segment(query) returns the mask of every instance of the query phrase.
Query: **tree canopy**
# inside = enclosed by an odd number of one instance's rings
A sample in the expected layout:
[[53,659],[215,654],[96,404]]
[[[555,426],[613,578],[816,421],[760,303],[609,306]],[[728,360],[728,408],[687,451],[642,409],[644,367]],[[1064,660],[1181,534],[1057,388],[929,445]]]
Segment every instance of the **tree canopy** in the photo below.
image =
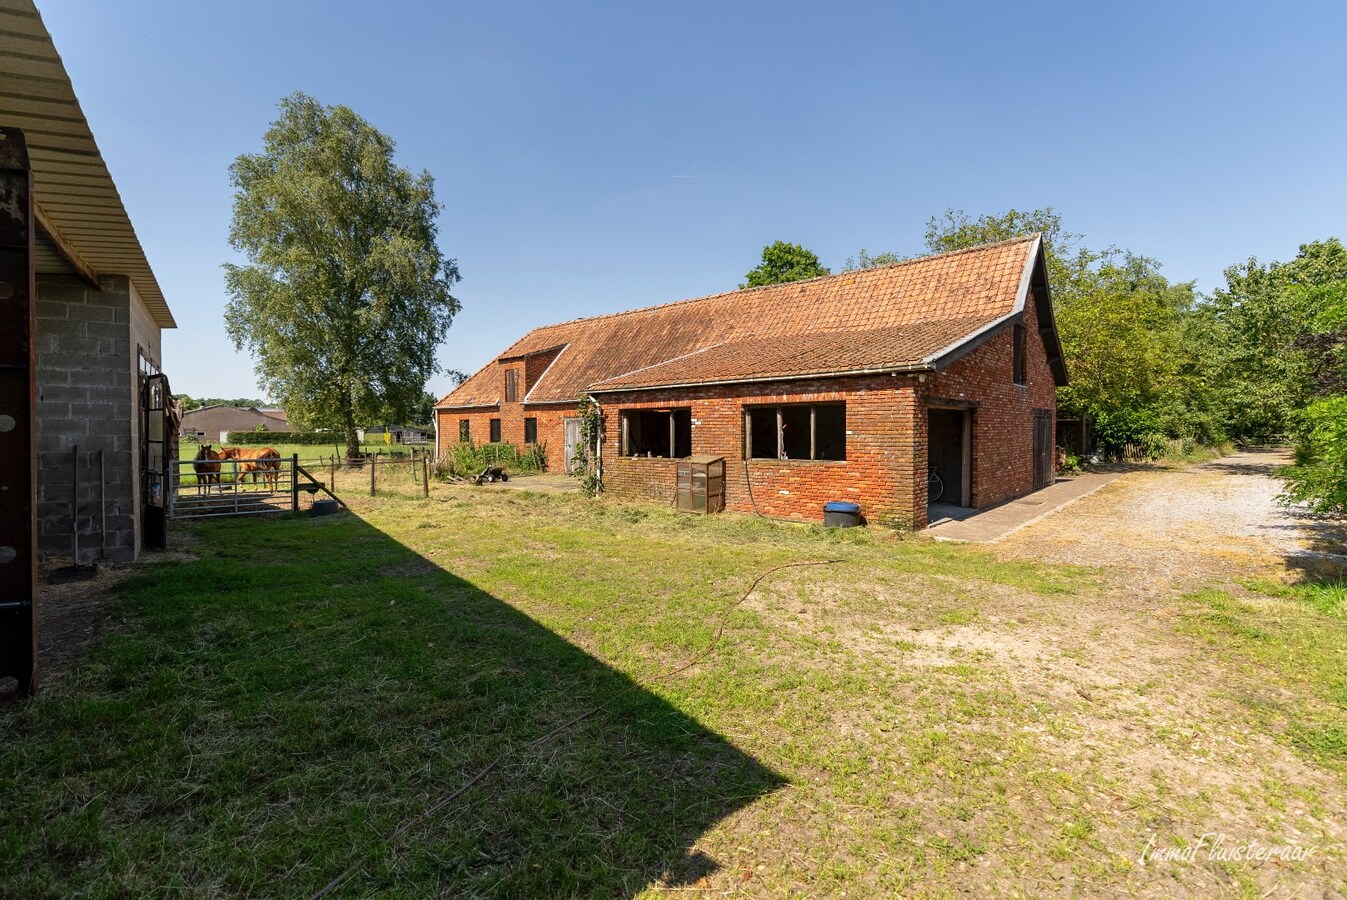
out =
[[218,398],[212,397],[194,398],[186,394],[173,394],[174,399],[179,401],[184,412],[190,411],[208,406],[219,405],[235,406],[246,408],[253,408],[269,406],[265,401],[251,398]]
[[1015,210],[973,218],[962,211],[950,210],[928,221],[925,238],[929,250],[943,252],[1035,233],[1042,234],[1058,330],[1071,383],[1059,391],[1059,405],[1066,413],[1089,416],[1095,423],[1099,439],[1107,444],[1141,443],[1154,445],[1172,437],[1214,438],[1217,427],[1205,402],[1206,372],[1189,341],[1188,319],[1199,300],[1192,283],[1170,283],[1161,273],[1157,261],[1110,246],[1100,249],[1087,248],[1081,235],[1064,229],[1060,215],[1050,207],[1031,211]]
[[308,428],[341,430],[350,453],[358,452],[357,427],[371,421],[405,421],[422,400],[427,379],[438,369],[434,355],[460,306],[449,290],[461,279],[456,261],[444,257],[437,246],[435,185],[428,171],[416,174],[394,163],[395,143],[346,106],[326,106],[300,92],[281,100],[280,115],[265,134],[262,153],[240,155],[229,169],[235,192],[230,244],[247,257],[247,265],[226,264],[226,328],[236,347],[254,353],[261,387],[285,406],[291,419]]
[[830,274],[830,270],[822,265],[817,255],[799,245],[777,241],[763,248],[761,262],[746,274],[746,283],[740,285],[741,288],[792,282]]
[[907,258],[890,251],[885,251],[872,255],[868,252],[866,248],[862,247],[856,257],[847,257],[843,267],[843,271],[858,271],[897,263],[903,261]]

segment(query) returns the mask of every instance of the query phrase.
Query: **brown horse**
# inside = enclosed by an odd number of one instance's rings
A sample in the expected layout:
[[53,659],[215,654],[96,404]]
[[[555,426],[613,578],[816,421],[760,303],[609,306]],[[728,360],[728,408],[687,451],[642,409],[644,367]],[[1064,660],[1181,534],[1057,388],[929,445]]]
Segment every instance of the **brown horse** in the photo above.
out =
[[220,481],[219,471],[221,463],[209,461],[224,459],[223,454],[214,450],[212,444],[205,444],[200,446],[193,462],[193,466],[197,480],[197,492],[202,493],[203,487],[208,494],[211,490],[211,485],[218,485]]
[[275,490],[279,480],[280,456],[278,451],[270,447],[251,448],[235,447],[220,447],[222,458],[241,461],[236,467],[236,483],[241,483],[246,476],[255,485],[259,476],[270,489]]

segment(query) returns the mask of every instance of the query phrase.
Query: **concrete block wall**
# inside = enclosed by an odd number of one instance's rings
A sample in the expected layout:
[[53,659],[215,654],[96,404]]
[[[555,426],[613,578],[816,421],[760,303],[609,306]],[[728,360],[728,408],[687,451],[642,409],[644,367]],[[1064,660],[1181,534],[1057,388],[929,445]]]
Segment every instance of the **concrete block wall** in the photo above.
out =
[[[72,528],[78,527],[81,563],[93,562],[99,556],[101,515],[106,513],[108,561],[129,562],[137,555],[138,443],[134,431],[138,409],[133,373],[136,363],[131,339],[131,285],[125,277],[105,276],[98,291],[72,276],[39,276],[37,283],[37,422],[39,551],[43,557],[70,558],[72,550]],[[106,471],[105,506],[99,506],[99,454],[101,450]],[[79,494],[74,497],[75,465],[79,467]]]

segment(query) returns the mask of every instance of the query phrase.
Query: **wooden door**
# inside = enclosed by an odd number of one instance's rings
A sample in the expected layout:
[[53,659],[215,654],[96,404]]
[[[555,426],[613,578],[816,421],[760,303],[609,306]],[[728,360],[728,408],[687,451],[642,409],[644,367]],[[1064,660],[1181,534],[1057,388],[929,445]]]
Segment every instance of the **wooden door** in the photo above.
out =
[[576,417],[566,417],[564,421],[564,470],[566,474],[572,474],[577,467],[573,461],[580,442],[580,419]]
[[1052,457],[1054,418],[1052,410],[1035,409],[1033,422],[1034,426],[1033,462],[1034,466],[1034,490],[1040,489],[1053,483],[1054,478]]

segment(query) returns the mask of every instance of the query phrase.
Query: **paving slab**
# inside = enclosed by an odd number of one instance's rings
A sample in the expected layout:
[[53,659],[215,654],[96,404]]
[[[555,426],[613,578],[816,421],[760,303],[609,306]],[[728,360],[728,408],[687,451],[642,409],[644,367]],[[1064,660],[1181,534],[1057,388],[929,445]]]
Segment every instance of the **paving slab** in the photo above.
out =
[[1052,485],[1020,498],[981,511],[938,504],[932,505],[928,517],[932,522],[927,531],[937,540],[991,543],[1061,510],[1072,503],[1097,491],[1121,476],[1123,472],[1092,472],[1075,476],[1061,477]]

